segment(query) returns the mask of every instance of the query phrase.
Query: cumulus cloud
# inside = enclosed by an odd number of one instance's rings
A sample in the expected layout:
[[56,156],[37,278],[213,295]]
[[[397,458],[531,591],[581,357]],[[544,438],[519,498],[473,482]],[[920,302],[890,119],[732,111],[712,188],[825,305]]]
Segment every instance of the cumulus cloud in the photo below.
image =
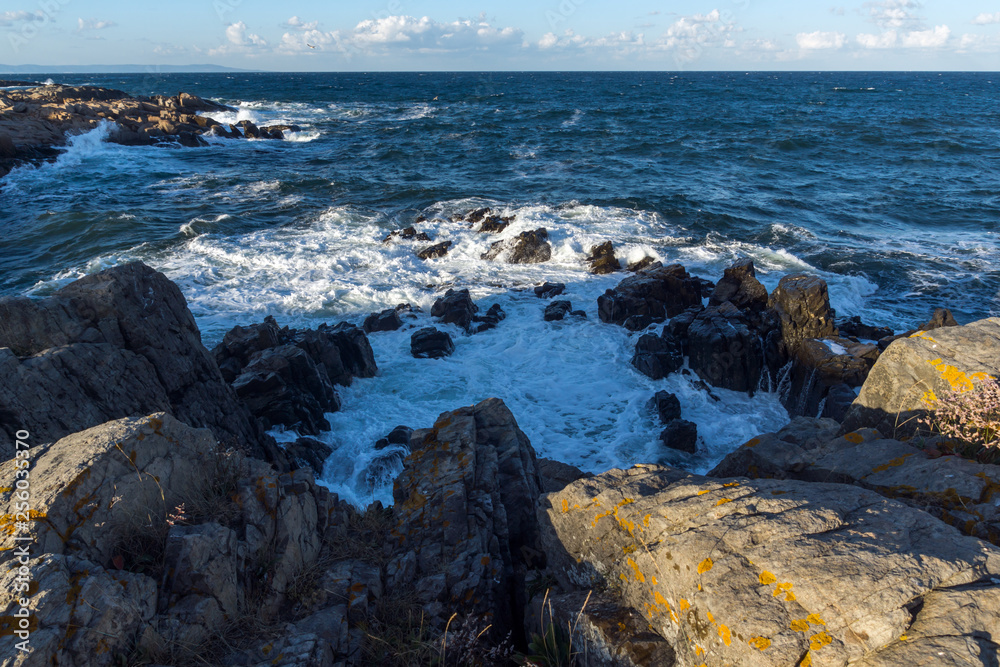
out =
[[972,23],[976,25],[987,25],[1000,23],[1000,12],[993,13],[981,13],[972,20]]
[[265,39],[254,33],[250,33],[247,26],[242,20],[228,25],[225,31],[226,43],[207,52],[209,56],[229,55],[239,53],[248,54],[261,51],[269,45]]
[[19,11],[8,11],[0,12],[0,26],[10,26],[16,23],[27,22],[42,22],[46,20],[45,15],[41,12],[30,12],[21,10]]
[[836,32],[829,32],[818,31],[810,33],[800,33],[796,35],[796,41],[799,48],[807,50],[838,49],[844,46],[847,38],[845,34]]
[[878,35],[872,34],[857,34],[856,39],[857,43],[862,47],[868,49],[885,49],[894,47],[897,42],[897,32],[894,30],[890,30]]
[[864,5],[868,10],[870,20],[883,30],[906,28],[913,30],[920,29],[924,27],[921,19],[912,12],[922,6],[918,0],[882,0],[875,2],[869,2]]
[[93,19],[88,19],[78,18],[78,25],[77,32],[80,33],[87,31],[96,31],[116,26],[117,24],[113,21]]
[[901,42],[902,46],[910,48],[938,48],[944,46],[950,37],[951,31],[949,27],[945,25],[939,25],[932,29],[919,31],[913,31],[908,33],[902,37]]
[[282,25],[287,28],[306,30],[314,30],[318,28],[319,23],[318,21],[306,22],[301,19],[297,16],[292,16]]

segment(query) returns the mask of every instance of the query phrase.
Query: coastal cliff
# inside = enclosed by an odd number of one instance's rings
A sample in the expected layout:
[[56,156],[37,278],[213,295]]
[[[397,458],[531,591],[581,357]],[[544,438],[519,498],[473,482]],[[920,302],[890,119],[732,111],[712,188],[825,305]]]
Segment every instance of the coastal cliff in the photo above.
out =
[[[738,262],[714,285],[675,265],[649,264],[600,298],[599,313],[606,326],[664,327],[636,338],[635,371],[663,377],[686,363],[705,385],[758,393],[785,386],[790,425],[746,442],[706,476],[654,464],[591,475],[539,456],[501,397],[446,412],[433,423],[392,431],[381,450],[404,459],[390,506],[352,507],[315,481],[314,471],[331,452],[307,437],[280,446],[265,430],[279,426],[315,435],[345,399],[338,390],[380,372],[367,337],[400,320],[400,311],[373,314],[363,329],[346,323],[299,331],[273,321],[233,329],[212,352],[207,350],[182,293],[165,276],[142,264],[125,264],[78,280],[45,299],[0,299],[0,505],[0,642],[7,665],[302,665],[510,664],[515,657],[540,665],[826,665],[993,664],[1000,630],[1000,522],[995,505],[1000,466],[947,455],[946,439],[895,426],[889,413],[932,414],[934,403],[914,403],[908,392],[916,379],[941,396],[961,378],[996,376],[1000,319],[897,334],[835,316],[822,279],[802,274],[787,276],[770,295],[757,281],[752,263]],[[481,317],[467,292],[450,291],[432,311],[439,320],[497,327],[503,312]],[[684,429],[677,401],[661,391],[650,404],[674,439]],[[30,509],[24,521],[15,478],[29,459]],[[32,652],[17,651],[24,608]],[[24,596],[13,594],[21,580],[31,582]],[[942,315],[926,324],[955,324]]]

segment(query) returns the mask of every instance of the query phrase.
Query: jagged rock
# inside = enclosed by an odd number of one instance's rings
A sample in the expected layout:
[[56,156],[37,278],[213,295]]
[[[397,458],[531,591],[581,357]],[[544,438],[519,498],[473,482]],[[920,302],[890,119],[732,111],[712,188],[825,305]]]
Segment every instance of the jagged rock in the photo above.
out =
[[665,331],[659,336],[646,333],[636,341],[635,353],[631,360],[632,365],[641,373],[655,380],[659,380],[680,369],[683,365],[684,361],[680,346],[675,339]]
[[322,475],[324,463],[334,451],[330,446],[314,438],[302,437],[287,445],[285,449],[290,459],[299,467],[308,467],[318,475]]
[[468,289],[456,290],[449,289],[444,296],[436,300],[431,309],[431,316],[439,318],[443,324],[455,324],[467,331],[471,331],[475,315],[478,311],[478,307],[472,300]]
[[614,290],[608,290],[598,300],[598,314],[604,323],[624,324],[630,320],[637,323],[627,328],[634,330],[645,328],[651,322],[664,320],[680,313],[691,306],[700,306],[702,301],[700,283],[690,276],[680,264],[665,267],[651,268],[624,279]]
[[715,286],[709,300],[709,306],[718,306],[726,302],[732,303],[737,309],[755,312],[764,310],[768,303],[768,294],[766,289],[756,278],[756,272],[752,259],[745,258],[737,261],[724,271],[724,276]]
[[260,138],[260,133],[259,129],[252,121],[246,120],[242,120],[235,123],[242,131],[244,136],[249,139],[254,138]]
[[646,407],[658,415],[661,423],[666,424],[681,417],[681,405],[676,395],[664,390],[659,390],[648,402]]
[[400,230],[395,230],[389,233],[382,241],[384,244],[388,244],[397,239],[428,242],[432,242],[432,238],[424,232],[418,232],[413,226]]
[[501,233],[509,226],[514,219],[514,216],[507,217],[493,216],[489,216],[484,219],[478,230],[481,233]]
[[543,316],[544,321],[556,321],[564,319],[572,310],[572,305],[570,301],[566,300],[557,300],[549,303],[545,308]]
[[475,330],[478,333],[495,328],[502,320],[506,319],[506,314],[499,304],[494,304],[487,310],[486,314],[481,316],[477,315],[473,316],[473,321],[479,323]]
[[844,420],[850,408],[857,396],[856,391],[846,384],[838,384],[829,388],[827,395],[823,401],[823,408],[820,417],[833,419],[839,423]]
[[877,346],[866,343],[858,343],[838,336],[821,339],[805,339],[800,342],[792,356],[793,363],[789,374],[790,390],[780,398],[791,416],[816,415],[832,387],[844,384],[850,387],[860,387],[863,383],[879,355]]
[[942,327],[927,333],[919,332],[911,337],[894,341],[879,357],[864,383],[860,393],[844,420],[844,428],[850,432],[863,427],[876,428],[886,436],[899,437],[913,433],[917,425],[917,418],[933,408],[935,402],[950,392],[971,390],[975,382],[988,376],[1000,378],[1000,318],[988,318],[964,326]]
[[454,351],[455,347],[450,335],[433,327],[426,327],[415,332],[411,337],[411,354],[417,358],[440,358],[451,355]]
[[918,330],[925,331],[929,331],[944,327],[954,327],[959,325],[949,310],[944,308],[937,308],[934,312],[931,318],[928,322],[917,327]]
[[454,214],[451,218],[452,222],[458,222],[465,221],[474,224],[482,221],[491,214],[491,209],[488,207],[481,208],[472,210],[465,214]]
[[729,302],[725,302],[718,306],[710,306],[697,315],[687,330],[688,351],[690,367],[699,377],[714,386],[753,394],[758,388],[765,362],[763,345],[759,335],[749,327],[743,317],[743,313]]
[[140,263],[121,265],[75,281],[46,299],[0,298],[0,428],[0,457],[13,456],[13,437],[18,429],[30,430],[34,443],[53,442],[64,436],[117,418],[166,411],[193,426],[210,428],[220,440],[236,443],[248,453],[280,463],[284,456],[224,380],[211,354],[205,349],[193,317],[180,290],[162,274]]
[[453,243],[452,241],[445,241],[423,249],[417,252],[416,255],[419,259],[424,260],[441,258],[447,255]]
[[830,306],[827,284],[822,278],[804,274],[791,274],[783,277],[771,295],[768,306],[776,312],[780,320],[780,327],[783,340],[789,351],[793,353],[802,340],[810,338],[836,337],[838,333],[834,324],[835,312]]
[[386,437],[379,440],[376,444],[376,449],[382,449],[391,445],[409,446],[411,435],[415,429],[401,425],[393,429]]
[[304,434],[315,435],[331,427],[323,415],[327,412],[340,411],[341,401],[325,370],[320,368],[304,350],[293,345],[286,344],[257,353],[233,382],[232,386],[254,414],[263,421],[266,428],[280,425],[295,429]]
[[673,449],[690,453],[695,453],[697,450],[697,425],[692,422],[680,419],[674,419],[666,425],[659,437],[660,442],[666,447]]
[[542,493],[548,493],[560,490],[568,484],[584,477],[591,477],[593,473],[585,473],[575,466],[547,458],[536,458],[536,467],[542,486]]
[[5,655],[4,665],[31,667],[43,665],[85,665],[97,667],[120,666],[119,656],[129,654],[136,635],[153,620],[157,602],[157,583],[147,576],[121,571],[109,572],[92,562],[72,556],[42,554],[22,561],[26,580],[30,580],[33,593],[25,597],[30,615],[26,651],[22,653],[16,645],[24,639],[14,634],[19,620],[15,615],[21,610],[15,591],[19,585],[20,568],[3,568],[0,577],[0,654]]
[[480,257],[485,260],[493,260],[505,253],[507,263],[521,264],[540,263],[548,261],[551,257],[552,250],[548,240],[548,233],[546,229],[542,228],[534,230],[523,232],[516,237],[506,241],[499,241],[492,244],[486,253]]
[[[963,664],[989,662],[997,647],[977,639],[1000,632],[1000,587],[993,581],[1000,573],[1000,549],[968,537],[925,513],[857,487],[786,480],[711,479],[670,468],[639,466],[627,471],[615,470],[571,484],[539,502],[542,543],[550,557],[549,571],[567,591],[614,584],[623,605],[639,611],[650,628],[673,646],[679,664],[781,665],[822,664],[895,665],[938,664],[942,656],[971,656]],[[963,607],[976,612],[955,613]]]
[[541,490],[534,451],[506,406],[499,399],[490,399],[440,416],[433,429],[416,431],[411,442],[421,444],[406,460],[404,470],[395,483],[393,512],[399,523],[390,533],[391,558],[386,568],[390,592],[411,584],[432,627],[443,628],[453,612],[479,618],[493,625],[490,632],[500,639],[518,625],[525,603],[524,586],[526,567],[543,565],[544,555],[537,550],[537,519],[533,510]]
[[363,330],[367,333],[391,331],[399,329],[403,323],[398,310],[393,308],[384,310],[378,313],[373,313],[366,318],[363,324]]
[[647,627],[647,623],[637,611],[623,606],[609,596],[595,593],[576,592],[564,593],[551,592],[548,596],[539,595],[532,599],[526,624],[527,632],[542,637],[551,624],[563,629],[572,628],[571,644],[580,663],[589,667],[671,667],[676,664],[673,649],[668,642]]
[[627,264],[626,270],[631,273],[635,273],[652,267],[655,264],[660,264],[652,257],[647,255],[640,260]]
[[594,274],[606,274],[621,270],[621,266],[618,260],[615,256],[613,244],[610,240],[599,245],[592,247],[589,255],[586,260],[590,266],[589,271]]
[[893,330],[889,328],[872,326],[864,323],[859,316],[853,316],[849,317],[840,317],[835,320],[836,327],[839,331],[841,336],[849,336],[870,341],[878,341],[884,338],[894,336]]
[[545,299],[552,298],[561,294],[565,291],[566,287],[565,283],[552,283],[546,282],[541,285],[535,287],[534,290],[535,295]]

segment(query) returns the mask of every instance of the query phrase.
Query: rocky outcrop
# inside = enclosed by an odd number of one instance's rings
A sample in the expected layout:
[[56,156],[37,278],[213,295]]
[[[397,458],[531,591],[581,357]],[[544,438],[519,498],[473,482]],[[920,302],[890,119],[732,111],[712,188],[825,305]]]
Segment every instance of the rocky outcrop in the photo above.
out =
[[565,291],[566,287],[565,283],[552,283],[546,282],[541,285],[536,286],[534,289],[534,293],[537,297],[545,299],[552,298],[561,294]]
[[608,241],[592,247],[590,253],[586,259],[589,266],[590,273],[601,275],[615,272],[621,270],[621,266],[615,255],[613,243]]
[[702,305],[701,282],[689,275],[682,265],[674,264],[666,267],[649,268],[624,279],[615,289],[606,291],[598,300],[598,313],[602,322],[622,325],[631,330],[640,330],[655,322],[661,322],[680,313],[689,307]]
[[570,301],[566,300],[555,300],[546,305],[543,314],[543,321],[556,321],[563,320],[572,310],[572,305]]
[[378,313],[373,313],[364,320],[363,329],[366,333],[393,331],[402,327],[403,323],[397,308],[393,308],[384,310]]
[[444,296],[435,301],[431,310],[431,316],[438,318],[444,324],[454,324],[471,333],[474,318],[479,309],[472,299],[468,289],[456,290],[449,289]]
[[436,359],[451,355],[455,351],[455,346],[450,335],[433,327],[427,327],[414,332],[411,337],[411,355],[417,358],[431,358]]
[[427,242],[431,242],[432,238],[424,232],[418,232],[414,227],[410,226],[401,230],[395,230],[389,233],[382,241],[386,245],[398,240],[407,240]]
[[757,280],[755,267],[752,260],[748,258],[744,258],[725,269],[723,277],[716,285],[709,299],[709,306],[718,306],[727,302],[733,305],[736,309],[757,312],[764,310],[768,304],[768,294],[766,288]]
[[627,471],[616,470],[575,482],[539,502],[541,542],[549,556],[549,571],[566,591],[614,585],[621,605],[640,612],[649,629],[671,644],[678,664],[789,665],[817,664],[887,665],[937,664],[942,656],[970,656],[957,664],[990,664],[998,650],[989,638],[1000,632],[1000,549],[967,536],[925,513],[858,487],[786,480],[711,479],[657,466],[639,466]]
[[548,239],[548,233],[546,229],[540,227],[539,229],[523,232],[515,238],[491,244],[487,252],[480,257],[485,260],[493,260],[503,256],[506,262],[517,264],[527,264],[542,263],[551,259],[552,249]]
[[758,389],[762,372],[765,367],[765,354],[764,345],[760,335],[747,320],[744,313],[728,301],[718,306],[710,306],[698,314],[687,329],[687,346],[691,368],[699,377],[714,386],[752,394]]
[[769,305],[776,313],[779,319],[782,338],[789,351],[793,352],[804,339],[832,337],[838,334],[834,323],[835,313],[830,305],[827,285],[825,281],[819,277],[803,274],[791,274],[782,278],[770,297]]
[[971,390],[977,380],[1000,375],[1000,318],[989,318],[962,326],[944,326],[929,332],[918,332],[910,337],[896,340],[880,356],[865,380],[860,393],[844,420],[844,430],[851,431],[864,427],[876,428],[888,437],[899,437],[911,434],[917,429],[917,418],[927,413],[941,397],[951,393]]
[[200,332],[180,290],[160,273],[138,262],[115,267],[73,282],[46,299],[0,298],[0,427],[0,456],[7,458],[13,455],[13,436],[19,428],[31,431],[35,443],[52,442],[62,437],[116,418],[167,411],[192,426],[210,428],[219,440],[234,443],[254,456],[282,462],[280,451],[222,377],[214,359],[201,343]]
[[683,365],[684,361],[682,348],[675,337],[665,327],[659,336],[652,334],[644,334],[636,341],[635,353],[631,360],[631,364],[641,373],[654,380],[659,380],[680,369]]
[[412,588],[433,627],[444,627],[452,613],[481,619],[492,625],[491,633],[501,638],[520,624],[525,600],[524,585],[527,568],[542,566],[545,557],[537,548],[538,525],[533,506],[542,490],[534,451],[510,412],[499,399],[490,399],[476,405],[440,415],[433,428],[415,431],[410,441],[413,451],[394,487],[393,512],[398,524],[390,533],[391,559],[387,567],[387,584],[390,591]]
[[697,450],[698,435],[696,423],[677,418],[670,421],[663,430],[659,437],[660,442],[667,448],[694,454]]
[[841,337],[829,337],[820,339],[803,339],[792,355],[792,364],[786,377],[788,387],[782,398],[791,416],[816,416],[822,411],[831,391],[835,387],[855,388],[862,385],[879,356],[877,345],[859,342]]
[[416,256],[421,260],[438,259],[446,256],[453,244],[453,241],[445,241],[440,243],[430,246],[416,252]]

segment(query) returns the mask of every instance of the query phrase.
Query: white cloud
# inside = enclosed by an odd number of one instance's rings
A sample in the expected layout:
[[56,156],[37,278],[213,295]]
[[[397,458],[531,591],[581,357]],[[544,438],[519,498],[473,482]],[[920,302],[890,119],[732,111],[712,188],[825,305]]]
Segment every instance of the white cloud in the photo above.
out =
[[897,32],[894,30],[889,30],[879,35],[869,34],[858,34],[855,39],[861,47],[868,49],[883,49],[895,47],[897,40]]
[[554,33],[550,32],[544,35],[538,42],[538,47],[541,49],[547,49],[557,45],[559,40],[559,39]]
[[1000,23],[1000,12],[993,13],[981,13],[973,19],[972,23],[976,25],[987,25]]
[[237,53],[247,54],[261,51],[269,45],[265,39],[256,34],[248,32],[248,26],[242,21],[228,25],[225,31],[226,43],[207,52],[209,56],[229,55]]
[[41,12],[29,12],[21,10],[22,11],[10,11],[0,12],[0,26],[9,26],[19,22],[42,22],[46,20],[45,15]]
[[116,22],[103,20],[78,18],[78,25],[77,32],[93,31],[106,29],[117,25]]
[[911,32],[903,36],[902,41],[902,46],[910,48],[938,48],[944,46],[950,37],[951,31],[949,27],[945,25],[934,26],[933,29]]
[[810,50],[829,49],[838,49],[844,46],[846,42],[846,35],[838,32],[827,32],[817,31],[810,33],[800,33],[796,35],[796,41],[800,49]]
[[868,9],[870,19],[884,31],[892,29],[907,28],[911,30],[916,30],[924,27],[921,19],[910,11],[922,7],[921,3],[917,0],[883,0],[875,2],[869,2],[865,4]]
[[305,22],[297,16],[293,16],[285,22],[284,27],[305,30],[314,30],[318,28],[319,21]]

